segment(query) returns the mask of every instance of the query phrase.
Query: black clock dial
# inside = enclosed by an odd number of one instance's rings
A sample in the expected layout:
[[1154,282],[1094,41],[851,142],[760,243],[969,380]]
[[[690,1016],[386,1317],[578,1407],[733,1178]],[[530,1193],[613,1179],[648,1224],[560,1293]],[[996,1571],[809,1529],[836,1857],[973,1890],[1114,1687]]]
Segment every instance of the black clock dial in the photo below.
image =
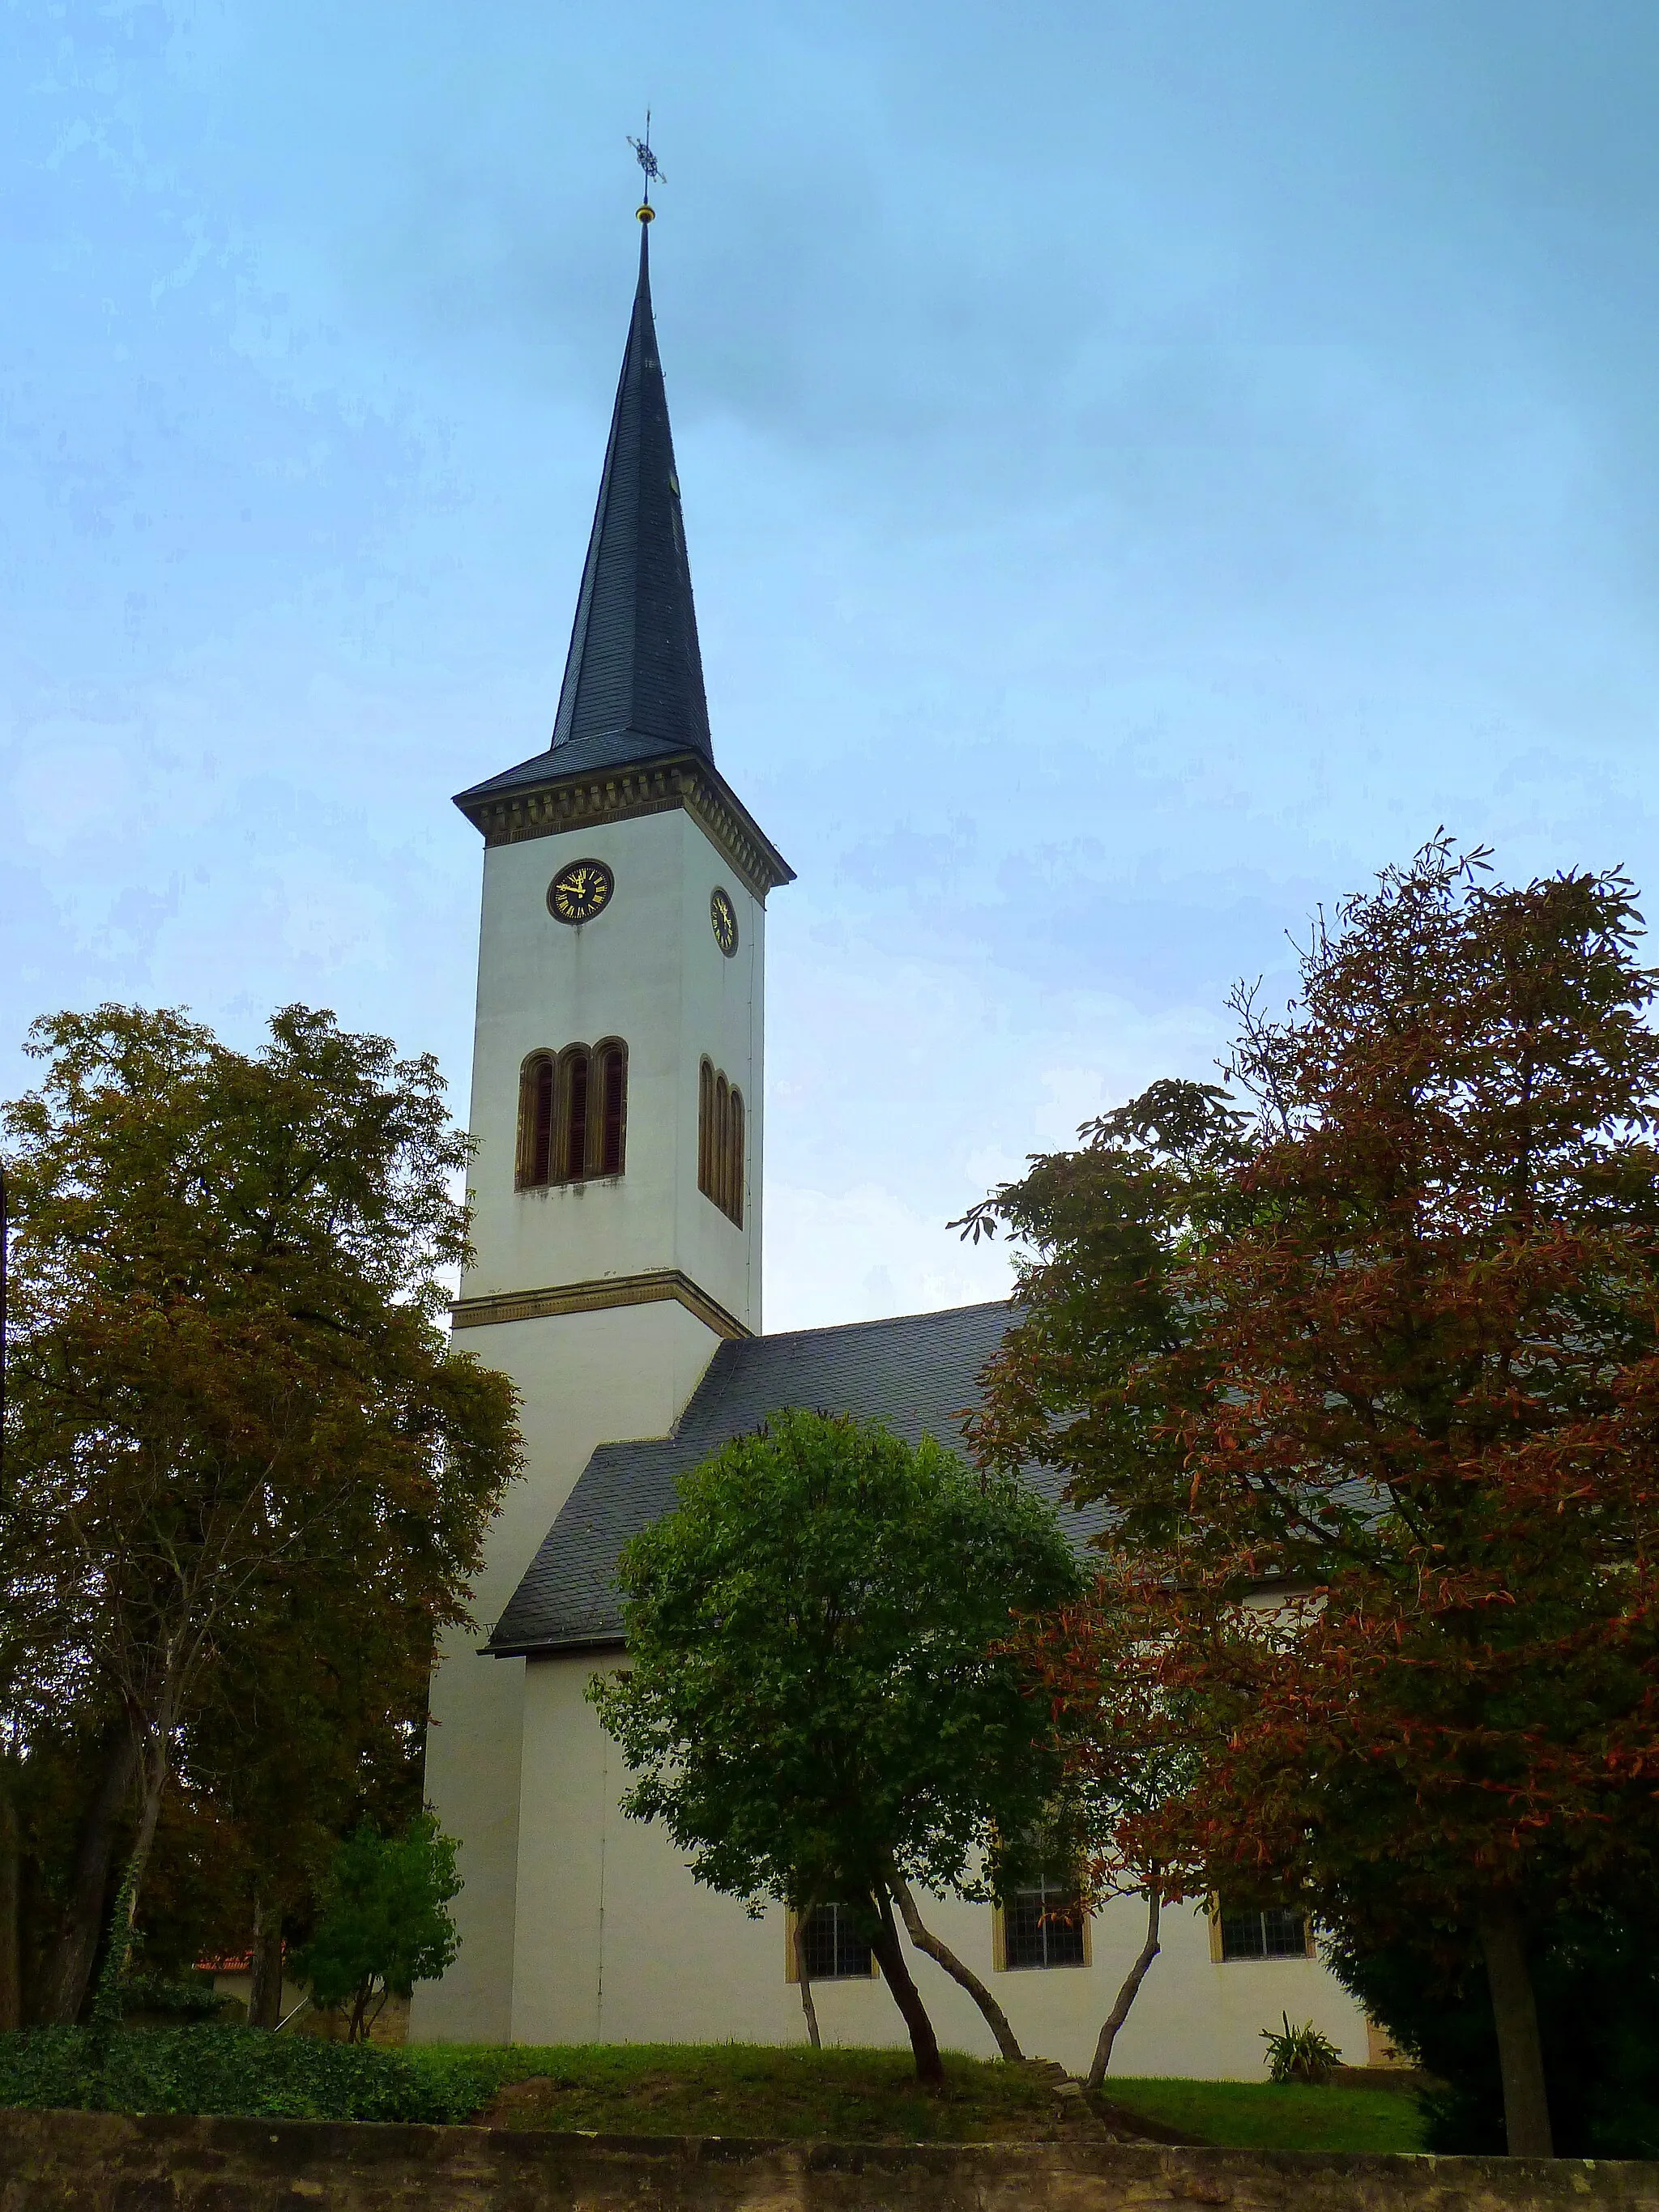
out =
[[730,896],[723,888],[716,888],[712,894],[710,902],[711,925],[715,939],[722,953],[729,958],[736,953],[738,939],[738,927],[736,912]]
[[578,926],[596,917],[611,901],[616,884],[612,870],[602,861],[585,858],[569,864],[553,879],[547,894],[548,909],[558,921]]

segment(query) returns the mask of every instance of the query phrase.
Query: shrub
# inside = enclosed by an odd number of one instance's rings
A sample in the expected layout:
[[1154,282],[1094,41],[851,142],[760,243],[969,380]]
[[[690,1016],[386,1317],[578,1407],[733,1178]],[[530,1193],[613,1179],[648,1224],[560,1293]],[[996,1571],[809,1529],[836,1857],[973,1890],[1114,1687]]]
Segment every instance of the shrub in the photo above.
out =
[[121,1983],[121,2003],[124,2017],[137,2014],[158,2016],[170,2021],[206,2021],[222,2016],[227,2002],[215,1989],[210,1979],[175,1979],[160,1974],[131,1973]]
[[[1632,1890],[1614,1906],[1571,1908],[1534,1920],[1529,1946],[1557,2155],[1624,2159],[1659,2158],[1659,1915]],[[1400,2048],[1434,2079],[1419,2097],[1428,2123],[1424,2148],[1438,2154],[1487,2154],[1504,2148],[1502,2078],[1484,1966],[1472,1930],[1440,1929],[1432,1941],[1364,1951],[1338,1940],[1328,1952],[1335,1973]]]
[[486,2062],[456,2054],[427,2056],[364,2045],[345,2045],[243,2027],[194,2026],[118,2032],[100,2066],[88,2031],[79,2028],[39,2028],[0,2034],[0,2106],[317,2119],[454,2123],[469,2119],[493,2094],[496,2078]]

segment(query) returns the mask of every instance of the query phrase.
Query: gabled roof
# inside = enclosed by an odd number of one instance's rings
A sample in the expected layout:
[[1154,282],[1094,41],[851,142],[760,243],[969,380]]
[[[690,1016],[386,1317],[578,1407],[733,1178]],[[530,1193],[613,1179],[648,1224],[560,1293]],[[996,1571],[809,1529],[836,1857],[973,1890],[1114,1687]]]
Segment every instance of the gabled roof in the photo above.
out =
[[[788,1407],[878,1418],[913,1444],[925,1434],[960,1449],[963,1418],[977,1399],[980,1376],[1019,1310],[1001,1301],[918,1316],[728,1341],[720,1345],[672,1438],[605,1444],[596,1449],[510,1601],[485,1649],[499,1656],[618,1644],[623,1641],[620,1602],[613,1578],[617,1555],[628,1538],[675,1507],[675,1481],[726,1443]],[[1032,1488],[1059,1506],[1066,1531],[1079,1551],[1105,1523],[1103,1509],[1060,1506],[1058,1477],[1033,1468],[1025,1475]]]

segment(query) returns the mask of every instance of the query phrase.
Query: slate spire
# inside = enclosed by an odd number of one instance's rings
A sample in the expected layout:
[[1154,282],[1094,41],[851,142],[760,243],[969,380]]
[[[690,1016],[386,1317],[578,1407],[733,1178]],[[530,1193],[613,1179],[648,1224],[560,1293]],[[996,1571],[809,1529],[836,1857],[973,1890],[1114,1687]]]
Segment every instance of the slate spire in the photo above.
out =
[[642,207],[638,283],[552,740],[553,749],[585,738],[630,735],[692,748],[712,761],[713,754],[677,472],[649,288],[648,240],[652,210]]

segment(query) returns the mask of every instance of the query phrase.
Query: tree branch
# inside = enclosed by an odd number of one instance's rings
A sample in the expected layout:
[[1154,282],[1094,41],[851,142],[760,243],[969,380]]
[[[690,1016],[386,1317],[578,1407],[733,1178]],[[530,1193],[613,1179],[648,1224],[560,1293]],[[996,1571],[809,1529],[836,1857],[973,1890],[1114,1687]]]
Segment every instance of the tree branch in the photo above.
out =
[[1147,1888],[1149,1911],[1146,1938],[1122,1985],[1101,2030],[1087,2079],[1087,2087],[1098,2091],[1105,2078],[1117,2033],[1123,2025],[1146,1974],[1161,1948],[1158,1940],[1160,1906],[1158,1880],[1161,1869],[1152,1868]]
[[1004,2061],[1020,2063],[1024,2055],[1004,2012],[984,1983],[943,1941],[931,1933],[922,1922],[908,1884],[895,1871],[890,1877],[890,1888],[914,1945],[931,1957],[969,1994],[989,2025]]

